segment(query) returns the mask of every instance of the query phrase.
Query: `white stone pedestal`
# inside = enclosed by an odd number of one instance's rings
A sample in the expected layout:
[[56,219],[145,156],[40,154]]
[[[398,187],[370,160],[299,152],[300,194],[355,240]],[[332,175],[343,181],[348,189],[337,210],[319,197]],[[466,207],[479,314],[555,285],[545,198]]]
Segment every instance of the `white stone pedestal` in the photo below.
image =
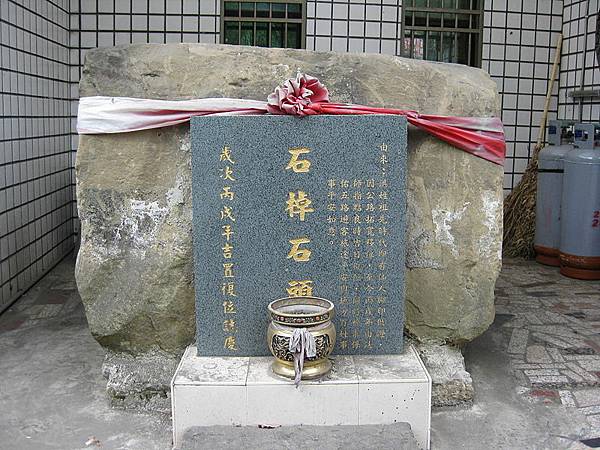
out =
[[176,449],[186,429],[196,426],[228,425],[255,426],[260,424],[277,425],[350,425],[409,423],[417,441],[423,449],[429,449],[431,397],[431,379],[414,348],[410,345],[402,355],[366,356],[337,356],[332,358],[334,370],[322,380],[303,381],[298,389],[291,381],[273,374],[271,370],[272,357],[197,357],[195,346],[190,346],[184,354],[172,381],[173,442]]

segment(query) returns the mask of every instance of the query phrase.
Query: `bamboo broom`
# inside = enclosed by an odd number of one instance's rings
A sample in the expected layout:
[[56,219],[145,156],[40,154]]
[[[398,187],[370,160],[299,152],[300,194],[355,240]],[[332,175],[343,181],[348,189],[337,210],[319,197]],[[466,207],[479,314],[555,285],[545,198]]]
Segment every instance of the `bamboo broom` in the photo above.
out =
[[546,99],[537,141],[531,158],[525,171],[519,183],[506,198],[504,204],[503,256],[531,258],[535,255],[533,247],[535,233],[537,180],[538,159],[540,150],[544,147],[547,117],[554,84],[560,61],[563,37],[560,33],[556,46],[555,56],[547,91]]

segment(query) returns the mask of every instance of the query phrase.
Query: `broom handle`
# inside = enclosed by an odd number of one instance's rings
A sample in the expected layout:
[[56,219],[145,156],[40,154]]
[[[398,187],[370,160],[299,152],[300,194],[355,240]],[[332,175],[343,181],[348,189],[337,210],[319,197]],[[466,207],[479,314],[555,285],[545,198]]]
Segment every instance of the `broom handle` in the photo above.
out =
[[563,39],[563,34],[561,33],[558,37],[555,54],[554,62],[548,87],[547,92],[543,114],[540,125],[540,128],[536,145],[537,149],[541,148],[542,142],[545,140],[546,124],[548,113],[552,95],[553,87],[561,56],[562,43]]

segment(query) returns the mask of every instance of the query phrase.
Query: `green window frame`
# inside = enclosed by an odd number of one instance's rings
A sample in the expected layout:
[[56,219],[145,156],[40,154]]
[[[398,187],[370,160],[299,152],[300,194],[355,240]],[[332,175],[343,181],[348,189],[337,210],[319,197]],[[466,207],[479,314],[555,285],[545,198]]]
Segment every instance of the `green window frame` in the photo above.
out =
[[260,1],[242,0],[233,1],[221,0],[221,26],[220,41],[225,44],[258,46],[280,48],[299,48],[304,49],[306,45],[306,0],[264,0]]
[[482,5],[484,0],[404,0],[402,10],[402,56],[418,59],[463,64],[475,67],[481,67],[482,54],[483,10]]

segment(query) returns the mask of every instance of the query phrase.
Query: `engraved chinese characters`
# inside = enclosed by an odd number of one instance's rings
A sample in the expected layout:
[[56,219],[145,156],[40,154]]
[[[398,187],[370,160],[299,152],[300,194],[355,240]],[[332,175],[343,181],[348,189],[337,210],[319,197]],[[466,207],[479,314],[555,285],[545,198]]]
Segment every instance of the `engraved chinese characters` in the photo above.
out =
[[[315,211],[311,206],[312,202],[304,191],[300,190],[296,192],[289,192],[286,211],[289,213],[289,217],[294,218],[297,214],[299,221],[304,222],[307,214]],[[311,149],[304,147],[292,148],[288,150],[291,155],[291,159],[285,168],[287,170],[291,170],[295,173],[300,174],[309,172],[311,163],[309,159],[299,159],[300,155],[310,153]],[[310,239],[306,237],[302,237],[289,240],[292,246],[287,257],[292,259],[296,262],[305,262],[310,260],[311,252],[308,248],[300,248],[301,245],[310,243]],[[287,291],[290,296],[302,296],[301,292],[312,292],[312,280],[291,280]],[[301,290],[295,288],[301,283],[305,288]]]
[[382,143],[379,147],[380,153],[380,172],[376,177],[365,179],[329,179],[327,183],[328,191],[327,195],[328,225],[327,231],[331,245],[338,247],[340,260],[339,293],[337,300],[338,316],[338,345],[341,351],[349,349],[356,351],[362,349],[371,350],[386,337],[386,306],[388,302],[388,290],[386,265],[388,260],[388,202],[389,198],[388,189],[387,168],[389,157],[387,143]]
[[[315,211],[311,206],[312,202],[304,191],[299,190],[297,193],[289,192],[286,211],[289,212],[289,217],[292,218],[297,214],[300,221],[305,221],[306,213],[311,213]],[[310,153],[310,149],[305,147],[289,149],[289,153],[292,155],[286,169],[299,174],[309,172],[310,168],[310,162],[308,159],[300,160],[298,155]],[[313,280],[292,280],[288,282],[287,293],[290,297],[295,297],[312,296],[313,290]],[[306,238],[291,239],[290,242],[293,246],[287,256],[297,262],[309,261],[311,253],[309,249],[299,250],[300,244],[306,244],[310,243],[310,239]]]
[[338,330],[335,352],[339,354],[379,354],[401,352],[404,315],[404,264],[406,125],[403,118],[388,116],[322,117],[298,118],[282,116],[255,117],[199,117],[192,120],[192,152],[193,221],[197,310],[197,333],[199,353],[203,355],[268,355],[264,339],[268,321],[264,311],[271,300],[283,297],[317,296],[332,300],[339,311],[334,321]]
[[236,328],[235,280],[233,258],[234,252],[233,241],[232,237],[234,233],[233,229],[235,221],[233,214],[233,207],[226,204],[234,199],[235,194],[231,185],[235,182],[233,175],[233,166],[235,163],[232,157],[230,148],[224,145],[219,156],[219,161],[224,165],[219,170],[224,183],[219,196],[223,204],[220,212],[222,235],[223,279],[221,289],[222,294],[223,316],[223,330],[226,334],[223,339],[223,347],[230,351],[238,351],[235,332]]

